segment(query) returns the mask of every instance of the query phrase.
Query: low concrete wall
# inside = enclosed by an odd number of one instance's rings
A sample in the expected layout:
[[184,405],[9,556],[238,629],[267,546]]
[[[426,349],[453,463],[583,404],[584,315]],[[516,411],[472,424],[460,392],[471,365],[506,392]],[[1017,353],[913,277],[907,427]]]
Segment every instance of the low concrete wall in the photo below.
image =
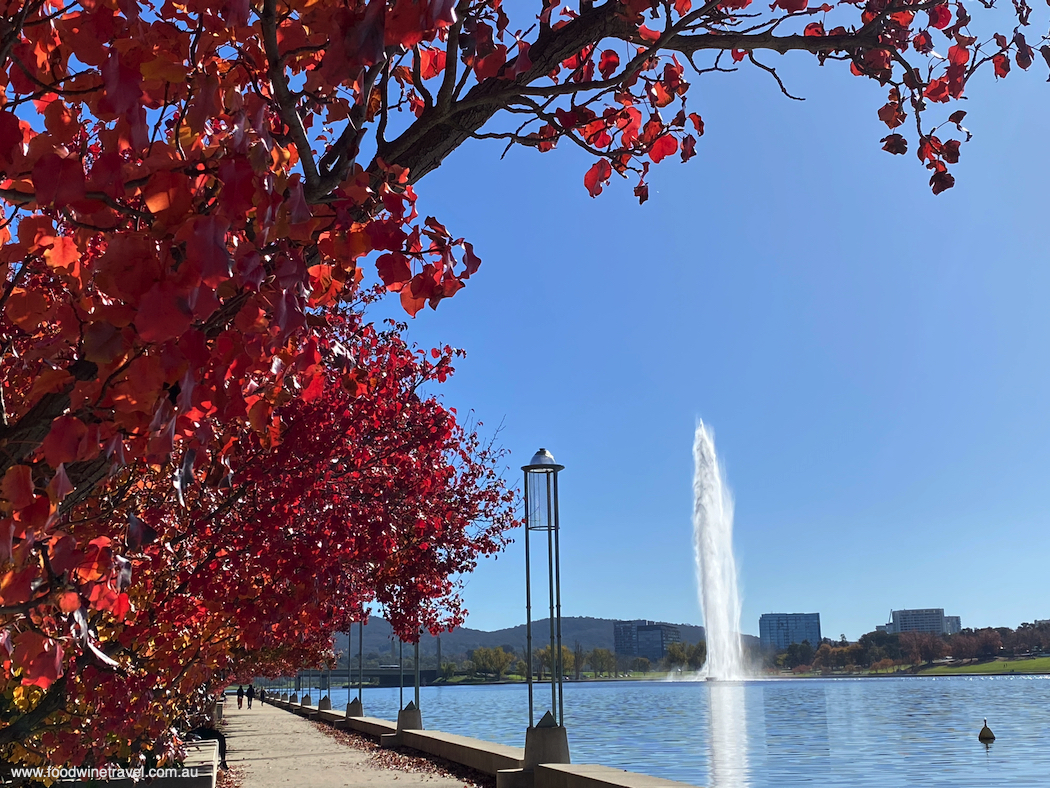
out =
[[[688,784],[598,765],[586,764],[539,764],[530,772],[522,772],[524,761],[524,749],[489,742],[469,737],[436,731],[406,729],[400,732],[400,744],[405,747],[474,769],[485,774],[494,775],[501,771],[514,770],[519,780],[511,780],[506,783],[528,785],[532,788],[693,788]],[[316,719],[346,729],[358,731],[378,740],[384,735],[397,733],[396,722],[370,717],[346,717],[340,711],[318,712],[310,709]],[[303,711],[297,704],[273,704],[295,713]]]
[[[182,765],[168,768],[183,769],[196,769],[197,777],[182,776],[154,778],[149,784],[151,788],[215,788],[217,779],[219,760],[218,750],[219,742],[212,740],[186,742],[184,746],[186,757]],[[108,788],[136,788],[146,783],[133,781],[129,778],[102,782],[97,781],[63,780],[55,784],[65,788],[92,788],[99,785],[104,785]]]
[[376,739],[380,739],[382,735],[387,734],[396,733],[396,723],[378,718],[366,717],[357,717],[345,718],[339,724],[340,727],[357,731],[370,736]]
[[522,766],[524,758],[524,749],[489,742],[469,737],[435,731],[415,730],[402,730],[401,735],[401,745],[463,765],[489,775],[495,775],[499,770],[518,768]]
[[682,788],[687,784],[599,765],[585,764],[542,764],[535,767],[534,788]]

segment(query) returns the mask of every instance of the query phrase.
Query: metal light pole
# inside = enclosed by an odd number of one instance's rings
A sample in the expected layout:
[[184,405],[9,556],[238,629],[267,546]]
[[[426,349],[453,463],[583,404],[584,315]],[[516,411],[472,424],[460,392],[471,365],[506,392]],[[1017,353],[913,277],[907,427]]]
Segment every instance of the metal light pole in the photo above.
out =
[[414,645],[414,702],[416,707],[420,708],[420,666],[419,662],[420,658],[420,640],[421,634],[420,632]]
[[532,576],[530,532],[546,532],[547,541],[551,679],[551,715],[556,726],[563,727],[564,721],[560,579],[558,473],[565,467],[556,463],[550,452],[541,447],[532,458],[529,464],[521,467],[524,473],[525,516],[526,610],[528,664],[527,675],[529,706],[529,727],[533,729],[535,722],[533,689],[532,596]]
[[361,621],[358,628],[359,638],[359,672],[358,695],[359,702],[363,701],[363,682],[364,678],[363,673],[363,621]]

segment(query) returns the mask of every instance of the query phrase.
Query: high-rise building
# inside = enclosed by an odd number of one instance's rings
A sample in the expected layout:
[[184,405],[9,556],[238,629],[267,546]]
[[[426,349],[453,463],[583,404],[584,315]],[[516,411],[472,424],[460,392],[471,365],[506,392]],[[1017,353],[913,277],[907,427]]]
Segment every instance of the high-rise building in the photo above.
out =
[[819,613],[770,613],[761,615],[759,625],[760,639],[762,647],[778,650],[786,649],[790,644],[806,641],[815,648],[820,644],[821,634]]
[[678,627],[667,624],[657,624],[651,622],[645,625],[637,627],[637,656],[646,658],[652,663],[658,662],[666,655],[669,644],[682,641]]
[[937,634],[955,634],[961,630],[961,616],[945,616],[943,608],[934,609],[914,609],[892,610],[890,614],[890,620],[886,625],[877,627],[877,631],[883,631],[888,633],[897,634],[908,632],[923,632]]
[[671,643],[680,641],[680,632],[677,626],[661,624],[646,620],[614,621],[614,650],[618,656],[628,658],[645,657],[652,662],[660,661],[666,654],[667,646]]
[[617,655],[631,658],[639,656],[638,651],[637,631],[640,626],[644,626],[654,623],[646,620],[613,621],[614,637],[614,650]]

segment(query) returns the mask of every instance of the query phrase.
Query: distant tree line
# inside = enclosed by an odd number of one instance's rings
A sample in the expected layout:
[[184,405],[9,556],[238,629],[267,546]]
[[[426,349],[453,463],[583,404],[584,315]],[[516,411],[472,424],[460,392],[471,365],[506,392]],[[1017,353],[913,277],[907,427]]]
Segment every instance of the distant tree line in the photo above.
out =
[[891,633],[875,631],[864,634],[855,642],[849,642],[843,635],[838,642],[826,638],[814,645],[806,641],[791,644],[787,649],[766,655],[766,666],[802,672],[864,669],[879,672],[897,669],[906,665],[921,665],[951,656],[956,661],[978,661],[1004,657],[1025,657],[1050,652],[1050,625],[1025,623],[1014,629],[1008,627],[975,629],[967,629],[950,636],[919,632]]

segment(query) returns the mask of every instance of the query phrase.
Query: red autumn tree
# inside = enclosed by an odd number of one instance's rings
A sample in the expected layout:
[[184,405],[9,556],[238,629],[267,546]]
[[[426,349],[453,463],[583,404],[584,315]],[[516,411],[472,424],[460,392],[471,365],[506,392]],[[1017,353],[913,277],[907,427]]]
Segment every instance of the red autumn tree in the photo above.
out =
[[[445,629],[463,620],[455,578],[473,568],[478,556],[498,550],[512,521],[509,494],[493,469],[501,454],[458,425],[454,412],[418,392],[420,385],[451,373],[451,351],[434,351],[430,359],[414,354],[392,333],[380,334],[354,317],[335,316],[340,330],[322,332],[317,346],[327,385],[315,399],[291,398],[276,410],[282,425],[280,439],[234,424],[215,439],[226,451],[181,459],[176,487],[167,472],[125,466],[109,491],[73,508],[44,551],[49,585],[33,589],[33,609],[13,642],[51,637],[59,649],[50,675],[32,676],[32,665],[9,654],[0,698],[11,699],[0,734],[0,758],[21,763],[101,764],[148,752],[161,757],[178,743],[169,735],[173,721],[189,718],[217,687],[217,676],[274,674],[316,665],[331,655],[332,636],[377,603],[403,639],[414,640],[422,628]],[[118,578],[97,575],[107,552],[125,553],[135,567]],[[348,389],[337,376],[353,357],[375,376]],[[40,603],[57,597],[78,630],[76,639],[65,638],[66,623]]]
[[[109,614],[126,576],[126,559],[112,542],[58,535],[79,505],[93,503],[101,514],[122,479],[137,485],[143,468],[164,469],[174,454],[183,480],[202,462],[220,465],[235,445],[217,439],[241,428],[275,444],[282,439],[284,409],[295,399],[313,402],[331,386],[369,382],[368,365],[347,365],[331,380],[310,325],[355,294],[367,261],[411,315],[456,293],[480,263],[470,244],[415,210],[415,185],[470,138],[493,138],[547,152],[559,143],[580,146],[596,159],[582,180],[593,196],[616,174],[637,174],[636,195],[645,201],[648,166],[675,154],[688,161],[705,126],[700,113],[686,106],[690,75],[738,64],[771,72],[766,56],[796,50],[885,85],[889,95],[877,116],[892,132],[881,140],[890,153],[905,153],[910,140],[937,193],[949,187],[963,137],[962,111],[948,112],[980,68],[1002,77],[1050,51],[1041,34],[1027,34],[1033,10],[1022,0],[1013,3],[1017,26],[1000,34],[981,28],[960,1],[877,0],[810,7],[807,0],[776,0],[769,9],[746,0],[656,2],[651,0],[537,4],[534,16],[512,24],[500,0],[393,0],[140,3],[136,0],[10,0],[0,14],[0,200],[4,201],[0,341],[0,647],[24,668],[23,685],[44,688],[63,666],[62,638],[84,638],[69,596],[33,597],[36,589],[52,586],[45,558],[60,542],[71,571],[100,590],[85,600],[85,615]],[[1005,21],[981,9],[992,25]]]

